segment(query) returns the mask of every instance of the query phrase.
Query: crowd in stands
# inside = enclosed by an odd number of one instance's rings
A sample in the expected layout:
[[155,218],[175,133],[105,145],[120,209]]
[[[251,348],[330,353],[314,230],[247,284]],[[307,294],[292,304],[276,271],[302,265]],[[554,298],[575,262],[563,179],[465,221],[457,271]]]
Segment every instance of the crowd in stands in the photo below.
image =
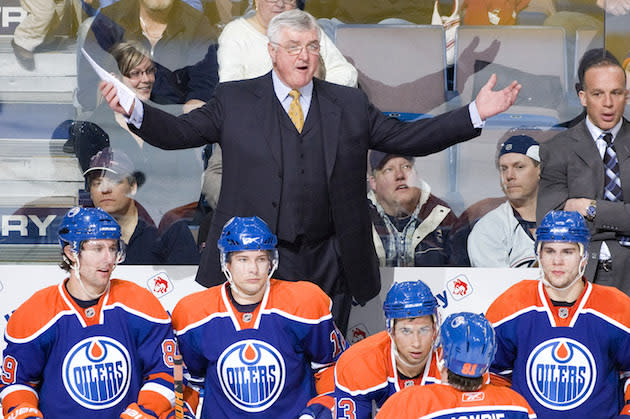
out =
[[[630,53],[622,62],[604,48],[588,49],[576,67],[578,108],[572,120],[555,126],[551,136],[534,129],[504,134],[484,158],[495,163],[503,196],[491,197],[479,191],[479,200],[460,213],[429,184],[423,158],[484,135],[493,122],[523,103],[521,79],[501,84],[494,73],[479,83],[470,103],[460,103],[433,117],[404,121],[384,115],[361,88],[358,68],[334,45],[334,28],[341,23],[399,23],[444,25],[446,51],[455,47],[452,28],[462,25],[515,25],[529,13],[545,15],[539,24],[563,26],[575,49],[575,27],[604,28],[597,12],[560,10],[552,1],[403,1],[267,0],[239,1],[159,0],[75,1],[72,10],[47,5],[45,14],[29,0],[21,0],[28,13],[11,42],[17,61],[25,70],[36,71],[34,57],[61,19],[86,29],[77,44],[77,117],[67,127],[65,151],[76,157],[90,199],[67,213],[58,231],[65,282],[35,294],[9,318],[0,387],[3,414],[12,419],[100,414],[114,418],[196,417],[238,417],[242,415],[284,418],[373,417],[390,418],[482,413],[518,418],[630,417],[630,391],[626,390],[630,362],[625,346],[630,340],[630,219],[622,189],[629,184],[630,130],[624,115],[630,83]],[[422,280],[393,284],[382,305],[387,329],[349,347],[344,338],[352,305],[367,303],[380,293],[380,267],[540,267],[540,279],[521,281],[495,300],[486,314],[456,313],[441,322],[436,297]],[[182,299],[170,316],[154,297],[111,277],[116,265],[199,265],[195,280],[208,289]],[[627,13],[621,0],[593,6],[595,11]],[[177,357],[180,351],[189,373],[177,391]],[[93,62],[122,82],[119,86],[97,74]],[[102,363],[103,373],[82,372],[90,362]],[[445,53],[445,63],[453,87],[453,56]],[[126,108],[123,85],[134,95]]]

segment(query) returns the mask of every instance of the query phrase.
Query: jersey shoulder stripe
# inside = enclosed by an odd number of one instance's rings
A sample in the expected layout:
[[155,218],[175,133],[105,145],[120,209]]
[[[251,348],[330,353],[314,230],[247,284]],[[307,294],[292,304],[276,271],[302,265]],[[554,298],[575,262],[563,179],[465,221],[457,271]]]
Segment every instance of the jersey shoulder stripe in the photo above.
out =
[[595,284],[591,284],[593,288],[588,300],[581,311],[593,314],[607,321],[612,324],[623,329],[627,332],[630,332],[630,298],[624,293],[616,288],[612,287]]
[[335,367],[335,378],[336,386],[348,393],[366,393],[387,385],[388,381],[395,378],[392,370],[391,349],[391,341],[387,331],[381,331],[358,342],[349,347],[340,357]]
[[509,288],[492,302],[486,313],[486,317],[494,326],[498,323],[512,316],[517,313],[526,311],[529,309],[541,311],[544,307],[538,292],[539,280],[524,280],[515,284]]
[[184,331],[199,324],[204,323],[212,316],[229,316],[221,296],[221,289],[224,285],[218,285],[211,288],[193,293],[182,298],[176,305],[173,311],[172,318],[174,330],[179,334],[184,333]]
[[60,293],[58,288],[63,284],[50,286],[36,292],[13,312],[10,317],[6,329],[6,335],[8,339],[17,342],[28,341],[37,337],[51,326],[61,317],[65,315],[74,315],[74,311],[67,304]]
[[270,287],[269,298],[266,305],[262,310],[266,312],[272,311],[280,314],[285,313],[290,317],[313,322],[318,322],[327,318],[331,318],[330,311],[332,303],[330,299],[316,284],[305,281],[300,281],[294,282],[274,279],[270,279]]
[[110,287],[109,296],[103,308],[104,310],[111,306],[122,306],[122,308],[139,316],[159,323],[170,322],[170,317],[156,297],[147,289],[129,281],[117,279],[112,279]]

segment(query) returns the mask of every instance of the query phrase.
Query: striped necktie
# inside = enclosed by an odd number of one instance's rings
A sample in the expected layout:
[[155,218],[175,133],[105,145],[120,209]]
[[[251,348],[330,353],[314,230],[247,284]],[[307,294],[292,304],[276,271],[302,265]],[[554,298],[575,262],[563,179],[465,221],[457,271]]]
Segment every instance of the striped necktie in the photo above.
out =
[[605,176],[604,199],[611,201],[618,201],[623,200],[622,188],[621,187],[619,167],[618,159],[616,153],[613,142],[612,133],[604,133],[601,138],[605,140],[607,145],[604,154],[603,160],[605,168]]
[[289,107],[288,114],[293,123],[300,134],[303,128],[304,122],[303,112],[301,105],[299,101],[300,93],[298,90],[294,89],[289,92],[289,94],[293,99]]
[[[605,167],[605,176],[604,199],[613,202],[623,200],[623,192],[621,186],[619,165],[618,160],[614,146],[612,134],[608,132],[602,134],[601,138],[606,142],[606,147],[603,158],[603,162]],[[626,236],[621,236],[619,239],[619,243],[623,246],[630,247],[630,237]]]

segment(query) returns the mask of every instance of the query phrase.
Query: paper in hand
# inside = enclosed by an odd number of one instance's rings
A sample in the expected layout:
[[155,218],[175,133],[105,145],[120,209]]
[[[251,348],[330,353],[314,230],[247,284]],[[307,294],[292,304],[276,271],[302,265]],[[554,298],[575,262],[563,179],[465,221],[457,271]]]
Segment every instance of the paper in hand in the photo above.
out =
[[81,51],[87,60],[100,78],[102,80],[113,83],[116,87],[119,100],[119,103],[128,115],[132,105],[136,96],[134,92],[128,87],[115,77],[106,71],[90,57],[83,47]]

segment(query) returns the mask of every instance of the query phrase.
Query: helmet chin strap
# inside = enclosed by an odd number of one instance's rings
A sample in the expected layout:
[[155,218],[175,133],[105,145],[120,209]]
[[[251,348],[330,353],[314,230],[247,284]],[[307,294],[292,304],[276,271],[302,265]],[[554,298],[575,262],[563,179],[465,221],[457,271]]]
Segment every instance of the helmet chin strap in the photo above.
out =
[[[110,282],[108,279],[107,285],[101,293],[95,294],[92,293],[87,290],[81,278],[80,272],[80,264],[79,260],[78,253],[73,251],[73,254],[75,257],[76,262],[71,265],[78,280],[80,286],[83,291],[88,297],[91,301],[99,298],[103,295],[109,290],[110,286]],[[114,268],[117,266],[115,263]]]
[[564,291],[572,287],[576,282],[582,278],[585,271],[587,255],[585,251],[580,261],[580,267],[577,276],[568,284],[562,287],[558,287],[551,284],[546,278],[539,257],[537,257],[538,261],[539,269],[539,278],[543,283],[543,285],[547,286],[557,291]]
[[[223,266],[222,271],[226,277],[232,291],[232,293],[240,296],[245,298],[245,296],[238,288],[238,287],[234,281],[230,272],[226,265]],[[265,287],[265,291],[270,285],[270,280],[278,265],[277,261],[274,260],[272,263],[272,266],[267,277]]]

